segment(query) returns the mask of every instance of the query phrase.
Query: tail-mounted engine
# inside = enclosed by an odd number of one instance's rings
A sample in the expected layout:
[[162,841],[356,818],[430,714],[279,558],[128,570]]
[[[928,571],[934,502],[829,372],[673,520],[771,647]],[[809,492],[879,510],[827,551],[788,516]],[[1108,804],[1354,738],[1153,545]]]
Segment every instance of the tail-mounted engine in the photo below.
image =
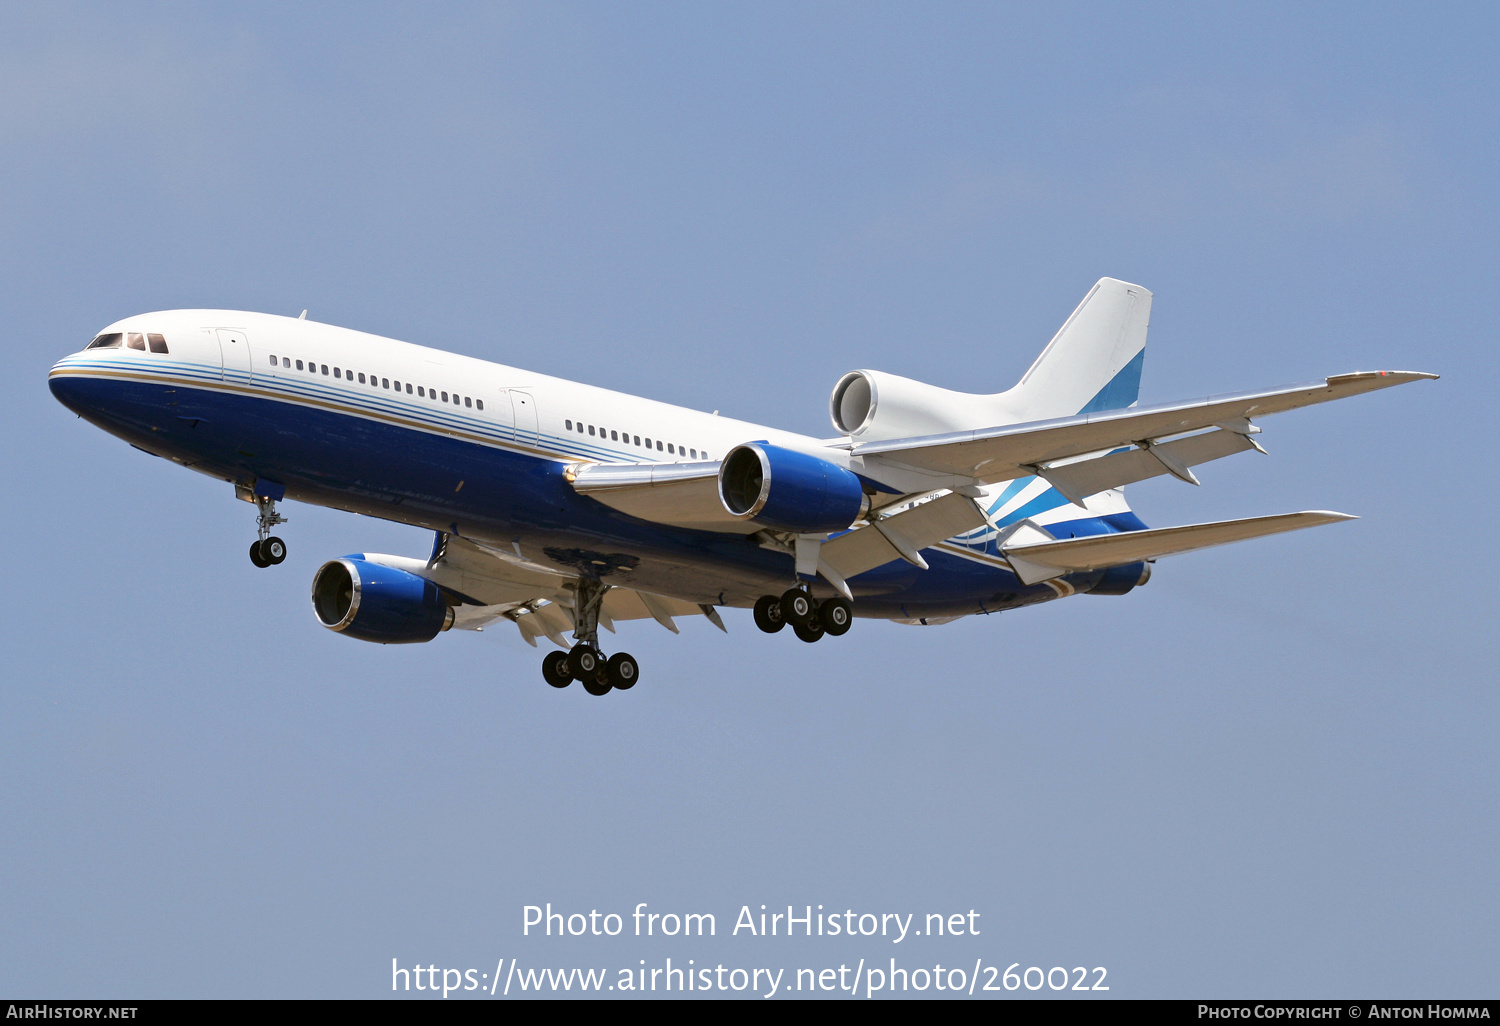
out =
[[345,557],[325,563],[314,577],[311,597],[315,614],[322,625],[344,635],[375,643],[394,644],[427,642],[453,625],[455,613],[437,584],[411,573],[354,557]]
[[768,528],[799,533],[824,533],[848,529],[863,513],[869,504],[858,476],[844,468],[820,458],[762,442],[739,445],[726,455],[719,470],[719,493],[723,505],[733,516]]
[[836,429],[861,441],[885,440],[951,432],[1000,423],[1004,413],[995,396],[957,392],[884,372],[859,369],[844,375],[835,386],[830,399],[830,415]]

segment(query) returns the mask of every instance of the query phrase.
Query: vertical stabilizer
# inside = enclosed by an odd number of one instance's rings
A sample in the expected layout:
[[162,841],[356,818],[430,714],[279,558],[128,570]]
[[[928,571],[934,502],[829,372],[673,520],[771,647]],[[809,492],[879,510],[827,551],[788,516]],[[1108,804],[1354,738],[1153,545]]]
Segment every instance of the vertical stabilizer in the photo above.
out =
[[1142,287],[1112,278],[1101,278],[1082,301],[1015,387],[996,397],[1011,423],[1071,416],[1083,413],[1126,408],[1137,402],[1153,293]]

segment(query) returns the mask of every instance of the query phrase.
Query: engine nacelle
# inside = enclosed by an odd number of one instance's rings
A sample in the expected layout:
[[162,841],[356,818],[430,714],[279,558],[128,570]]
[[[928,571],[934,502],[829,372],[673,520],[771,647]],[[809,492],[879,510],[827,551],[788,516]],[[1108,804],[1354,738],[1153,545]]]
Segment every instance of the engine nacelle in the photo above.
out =
[[734,516],[766,527],[798,533],[824,533],[846,529],[858,519],[869,505],[859,478],[845,468],[820,458],[760,441],[738,445],[725,456],[719,472],[719,494],[724,507]]
[[861,441],[887,440],[975,429],[1013,421],[1004,408],[1004,394],[984,395],[958,392],[880,371],[860,370],[843,375],[830,397],[830,415],[836,429]]
[[454,612],[437,585],[415,574],[351,556],[332,560],[319,568],[312,585],[312,605],[319,622],[328,629],[362,640],[385,644],[417,643],[430,641],[441,631],[449,629],[454,621]]

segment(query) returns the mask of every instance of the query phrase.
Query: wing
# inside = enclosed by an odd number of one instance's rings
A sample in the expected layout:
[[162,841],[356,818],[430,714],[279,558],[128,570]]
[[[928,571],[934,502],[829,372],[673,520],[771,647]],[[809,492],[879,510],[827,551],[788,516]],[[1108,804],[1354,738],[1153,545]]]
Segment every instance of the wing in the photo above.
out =
[[[1379,371],[1337,375],[1320,382],[1257,392],[1235,393],[1190,401],[1118,410],[976,430],[853,445],[850,468],[905,493],[986,484],[1039,474],[1071,499],[1167,472],[1196,483],[1189,466],[1257,446],[1249,437],[1259,431],[1250,418],[1343,398],[1421,379],[1435,379],[1438,375],[1420,372]],[[1206,434],[1164,442],[1167,438],[1207,430]],[[1124,445],[1134,451],[1113,452]]]
[[565,475],[575,490],[615,509],[641,519],[674,526],[746,535],[755,533],[758,528],[732,516],[720,500],[718,490],[719,460],[680,463],[580,464],[569,468]]
[[[454,628],[476,630],[503,618],[514,622],[525,640],[535,647],[537,637],[546,637],[565,649],[572,648],[564,635],[573,629],[574,577],[530,561],[518,552],[439,532],[430,560],[375,553],[362,554],[366,560],[401,569],[433,581],[447,593],[455,604]],[[599,623],[612,631],[614,621],[653,619],[676,634],[675,616],[703,615],[721,630],[727,630],[715,607],[620,587],[612,587],[604,598]]]

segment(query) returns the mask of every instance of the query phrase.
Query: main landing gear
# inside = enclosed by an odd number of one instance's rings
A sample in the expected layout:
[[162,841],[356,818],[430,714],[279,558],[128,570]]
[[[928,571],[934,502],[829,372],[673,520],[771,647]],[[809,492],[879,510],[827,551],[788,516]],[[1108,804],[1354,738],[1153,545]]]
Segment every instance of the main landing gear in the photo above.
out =
[[556,688],[564,688],[577,679],[590,695],[601,696],[612,690],[627,690],[634,686],[639,676],[638,664],[630,654],[618,653],[606,659],[598,649],[597,634],[600,605],[609,587],[594,579],[580,577],[576,588],[574,616],[576,645],[566,653],[559,651],[550,652],[542,661],[542,674],[547,683]]
[[282,563],[286,557],[287,551],[285,541],[270,534],[272,528],[288,521],[276,512],[274,499],[255,495],[254,500],[259,512],[257,520],[257,540],[251,545],[249,553],[251,561],[255,566],[262,568]]
[[846,599],[836,596],[818,603],[805,585],[798,585],[779,596],[763,596],[754,605],[754,619],[757,626],[766,633],[776,633],[789,624],[798,638],[809,643],[819,641],[824,635],[841,636],[848,631],[852,623],[852,606]]

